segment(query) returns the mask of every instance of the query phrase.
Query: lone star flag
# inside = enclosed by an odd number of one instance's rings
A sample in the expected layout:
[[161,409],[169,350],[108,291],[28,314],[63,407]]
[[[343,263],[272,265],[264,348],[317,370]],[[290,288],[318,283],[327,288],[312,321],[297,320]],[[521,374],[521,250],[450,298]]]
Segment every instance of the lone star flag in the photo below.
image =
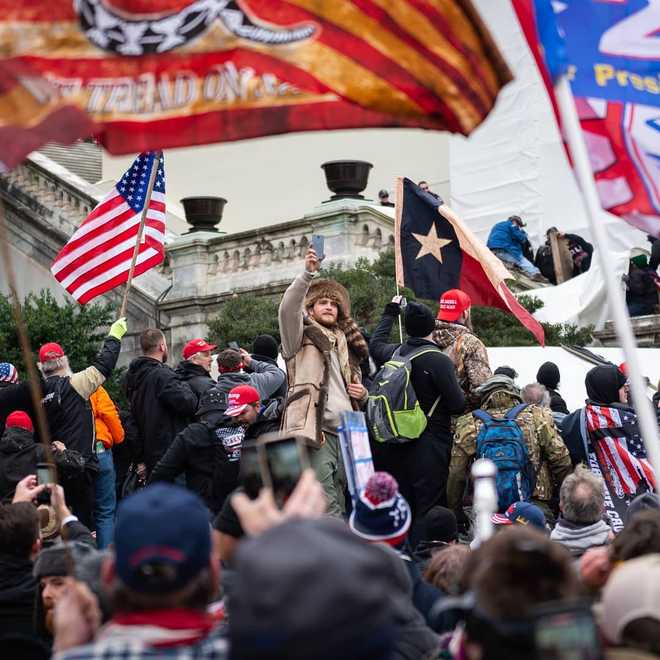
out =
[[[139,155],[114,188],[93,210],[57,256],[51,268],[53,275],[76,300],[83,304],[121,284],[126,283],[144,209],[148,202],[144,228],[134,272],[135,277],[164,261],[165,218],[165,182],[163,156],[150,153]],[[152,196],[147,200],[150,175],[153,167],[157,168]]]
[[397,201],[395,227],[396,277],[399,285],[409,287],[421,298],[438,300],[445,291],[459,288],[471,297],[473,304],[499,308],[516,316],[523,325],[530,330],[539,343],[544,345],[544,332],[542,327],[518,301],[508,288],[504,281],[511,276],[498,258],[479,240],[453,211],[436,195],[423,191],[409,179],[400,177],[397,183]]
[[15,85],[7,85],[0,66],[0,126],[27,129],[44,123],[16,100],[33,95],[56,108],[65,102],[85,112],[96,124],[95,131],[108,152],[116,154],[247,138],[296,131],[379,126],[417,127],[469,134],[490,113],[500,88],[511,79],[510,72],[470,0],[173,0],[0,0],[0,58],[9,68],[18,62],[31,71]]

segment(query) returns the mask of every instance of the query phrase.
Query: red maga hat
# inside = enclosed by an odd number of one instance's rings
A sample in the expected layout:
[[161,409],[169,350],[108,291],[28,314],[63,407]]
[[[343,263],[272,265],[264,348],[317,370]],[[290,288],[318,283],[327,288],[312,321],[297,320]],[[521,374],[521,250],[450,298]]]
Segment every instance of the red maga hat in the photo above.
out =
[[63,357],[65,354],[62,348],[59,344],[54,342],[44,344],[39,351],[39,360],[42,364],[47,361]]
[[217,346],[206,342],[204,339],[199,338],[197,339],[193,339],[186,343],[183,349],[183,358],[188,359],[198,352],[209,351],[215,349]]
[[456,321],[461,315],[464,312],[471,307],[471,300],[469,296],[459,289],[451,289],[442,294],[439,303],[439,309],[437,317],[439,320],[451,322]]

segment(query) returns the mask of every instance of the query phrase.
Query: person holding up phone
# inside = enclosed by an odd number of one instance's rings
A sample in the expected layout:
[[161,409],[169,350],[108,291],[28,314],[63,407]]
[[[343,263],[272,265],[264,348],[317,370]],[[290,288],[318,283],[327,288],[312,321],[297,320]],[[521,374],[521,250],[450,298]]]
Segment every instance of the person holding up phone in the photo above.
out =
[[279,324],[283,356],[287,365],[288,387],[286,406],[283,416],[282,429],[289,433],[304,436],[310,451],[310,462],[328,498],[328,513],[340,517],[344,512],[344,489],[346,481],[337,434],[341,413],[358,408],[366,402],[368,392],[361,382],[360,364],[368,355],[368,346],[357,325],[350,315],[350,297],[345,288],[334,280],[318,278],[321,261],[314,248],[310,247],[306,253],[303,272],[296,277],[283,296],[279,310]]

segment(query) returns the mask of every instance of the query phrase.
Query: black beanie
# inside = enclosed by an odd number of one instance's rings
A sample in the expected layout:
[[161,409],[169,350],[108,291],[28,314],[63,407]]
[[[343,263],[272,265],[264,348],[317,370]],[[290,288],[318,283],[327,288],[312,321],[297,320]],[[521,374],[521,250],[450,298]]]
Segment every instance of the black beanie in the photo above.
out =
[[411,337],[423,338],[431,334],[435,328],[435,317],[429,308],[423,304],[412,301],[407,304],[405,310],[404,323],[407,334]]
[[264,356],[276,360],[278,356],[278,344],[274,337],[264,334],[265,335],[260,335],[254,340],[252,348],[253,354]]
[[560,373],[556,364],[552,362],[545,362],[540,367],[537,373],[536,380],[539,383],[550,389],[555,390],[560,380]]

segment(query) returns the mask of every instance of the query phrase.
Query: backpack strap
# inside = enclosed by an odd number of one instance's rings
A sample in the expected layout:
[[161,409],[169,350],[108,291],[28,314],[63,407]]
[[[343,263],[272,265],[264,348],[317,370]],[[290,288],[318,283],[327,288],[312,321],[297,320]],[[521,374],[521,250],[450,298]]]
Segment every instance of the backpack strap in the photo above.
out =
[[529,403],[522,403],[517,405],[508,411],[505,416],[505,420],[514,421],[517,417],[524,409],[528,407]]
[[487,411],[480,409],[472,411],[472,415],[484,423],[489,423],[494,421],[494,419]]

